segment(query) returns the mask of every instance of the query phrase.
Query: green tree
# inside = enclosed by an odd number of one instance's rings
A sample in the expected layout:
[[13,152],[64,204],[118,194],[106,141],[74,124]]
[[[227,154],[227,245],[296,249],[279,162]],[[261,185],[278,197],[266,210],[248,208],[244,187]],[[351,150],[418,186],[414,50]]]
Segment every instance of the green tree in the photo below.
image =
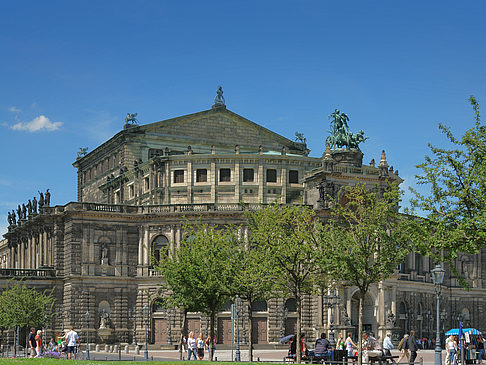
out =
[[253,341],[252,320],[253,304],[257,301],[270,299],[275,293],[275,286],[274,284],[275,278],[272,261],[266,257],[266,253],[264,249],[250,238],[249,241],[243,234],[239,234],[239,240],[238,249],[232,264],[234,269],[235,276],[234,277],[233,294],[238,295],[241,299],[245,300],[248,306],[248,319],[249,355],[249,361],[253,361]]
[[10,280],[7,288],[0,295],[0,327],[6,329],[20,327],[39,327],[45,325],[46,318],[50,318],[55,300],[51,292],[45,292],[41,293],[33,289],[28,288],[21,282]]
[[429,144],[431,156],[425,156],[425,161],[416,167],[423,171],[416,176],[418,184],[430,189],[425,194],[413,189],[415,197],[412,201],[412,207],[422,212],[427,219],[421,221],[424,234],[424,244],[421,248],[423,253],[430,255],[437,261],[447,261],[453,264],[459,252],[477,254],[486,244],[486,127],[481,124],[478,101],[471,95],[469,99],[474,112],[475,124],[460,138],[455,137],[449,128],[439,123],[439,128],[446,136],[452,146],[450,149],[437,147]]
[[[316,257],[321,248],[317,233],[319,224],[314,212],[311,208],[299,205],[287,206],[273,204],[256,211],[247,213],[248,225],[251,232],[251,240],[265,252],[265,258],[273,268],[274,283],[282,295],[295,298],[297,309],[297,339],[300,339],[301,327],[301,317],[302,307],[301,303],[303,295],[314,292],[318,280],[322,278],[322,270]],[[301,358],[300,341],[297,341],[296,361],[300,364]]]
[[397,184],[391,183],[383,190],[376,188],[368,190],[364,184],[358,183],[354,186],[346,187],[344,191],[344,195],[340,202],[335,201],[330,218],[321,233],[322,242],[330,248],[327,256],[326,265],[332,277],[342,280],[342,284],[358,287],[359,293],[359,320],[358,361],[361,365],[362,341],[361,335],[363,310],[363,302],[370,286],[388,278],[411,251],[417,234],[414,221],[400,215],[398,208],[400,200],[400,192]]
[[[233,287],[234,270],[231,264],[237,251],[235,244],[237,240],[237,231],[229,226],[219,229],[220,227],[199,223],[185,223],[184,228],[185,238],[175,250],[165,259],[161,259],[155,267],[161,274],[165,281],[165,288],[168,289],[164,296],[170,302],[177,304],[185,310],[203,312],[210,316],[210,337],[214,339],[215,316],[223,307],[231,297],[233,292]],[[213,356],[213,351],[211,351],[211,359]]]

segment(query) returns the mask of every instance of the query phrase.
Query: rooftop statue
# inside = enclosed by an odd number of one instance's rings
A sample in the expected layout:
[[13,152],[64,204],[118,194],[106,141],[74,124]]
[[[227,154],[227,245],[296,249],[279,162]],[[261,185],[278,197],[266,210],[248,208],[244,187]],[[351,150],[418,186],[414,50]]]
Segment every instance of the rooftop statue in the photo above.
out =
[[217,94],[214,100],[214,105],[217,106],[224,106],[225,104],[225,100],[223,96],[223,91],[222,86],[219,86],[216,93]]
[[86,155],[88,150],[88,147],[84,147],[86,148],[80,148],[80,149],[77,153],[77,157],[80,158]]
[[359,143],[363,142],[369,138],[364,136],[364,131],[360,130],[357,134],[350,133],[348,124],[349,118],[345,113],[336,109],[329,117],[331,120],[331,128],[330,135],[326,139],[326,145],[329,145],[331,149],[338,148],[355,149],[359,150]]
[[127,116],[125,118],[125,123],[128,124],[138,124],[138,121],[136,117],[137,117],[138,113],[127,113]]

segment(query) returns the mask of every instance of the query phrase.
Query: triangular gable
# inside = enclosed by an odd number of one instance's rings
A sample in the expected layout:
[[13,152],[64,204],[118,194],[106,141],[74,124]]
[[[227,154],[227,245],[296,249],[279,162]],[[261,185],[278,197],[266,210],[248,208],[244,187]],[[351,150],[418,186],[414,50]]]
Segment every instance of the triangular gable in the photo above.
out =
[[238,144],[242,149],[247,148],[254,149],[261,145],[266,150],[271,150],[280,151],[284,146],[289,152],[304,154],[304,149],[302,144],[296,143],[253,122],[243,117],[224,108],[217,108],[141,126],[140,128],[147,134],[157,134],[182,138],[185,140],[194,140],[201,144],[227,145],[233,147]]

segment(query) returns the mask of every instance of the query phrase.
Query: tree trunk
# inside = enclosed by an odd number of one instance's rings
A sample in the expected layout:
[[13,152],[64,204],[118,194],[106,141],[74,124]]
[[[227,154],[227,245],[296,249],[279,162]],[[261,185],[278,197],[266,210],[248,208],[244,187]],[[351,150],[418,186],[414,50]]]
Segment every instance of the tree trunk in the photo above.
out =
[[300,364],[301,362],[301,345],[300,341],[301,331],[301,302],[300,291],[299,289],[296,293],[297,320],[296,329],[296,335],[294,340],[297,341],[296,344],[296,363]]
[[180,360],[184,359],[183,358],[183,340],[184,336],[187,336],[186,330],[187,314],[187,310],[185,307],[183,310],[182,327],[180,339],[179,348],[180,356]]
[[362,365],[362,327],[363,327],[362,323],[363,315],[363,308],[365,292],[360,291],[359,299],[359,303],[358,324],[358,365]]
[[253,333],[252,328],[253,330],[252,324],[253,326],[252,319],[252,302],[250,299],[248,302],[248,337],[249,361],[252,362],[253,360]]
[[17,345],[16,347],[17,341],[17,330],[15,327],[14,332],[14,343],[13,341],[14,348],[14,352],[16,358],[17,355]]
[[210,322],[210,333],[211,341],[210,348],[211,346],[210,357],[210,361],[213,361],[214,357],[215,345],[215,331],[214,327],[215,325],[215,311],[213,310],[211,311]]

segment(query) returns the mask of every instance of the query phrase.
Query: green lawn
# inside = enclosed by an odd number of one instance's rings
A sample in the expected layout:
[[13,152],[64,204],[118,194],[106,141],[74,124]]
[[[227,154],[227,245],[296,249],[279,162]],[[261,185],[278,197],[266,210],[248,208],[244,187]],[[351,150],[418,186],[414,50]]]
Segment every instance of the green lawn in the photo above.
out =
[[[185,362],[177,361],[120,361],[122,362],[114,361],[98,361],[76,360],[48,359],[41,358],[37,359],[12,359],[0,358],[0,364],[26,364],[53,365],[58,364],[99,365],[126,364],[136,364],[141,365],[154,364],[175,365],[194,365],[204,363],[210,363],[207,361],[183,361]],[[222,365],[235,365],[235,362],[218,362],[215,364]],[[245,365],[257,364],[259,365],[264,364],[261,362],[259,363],[245,363]]]

